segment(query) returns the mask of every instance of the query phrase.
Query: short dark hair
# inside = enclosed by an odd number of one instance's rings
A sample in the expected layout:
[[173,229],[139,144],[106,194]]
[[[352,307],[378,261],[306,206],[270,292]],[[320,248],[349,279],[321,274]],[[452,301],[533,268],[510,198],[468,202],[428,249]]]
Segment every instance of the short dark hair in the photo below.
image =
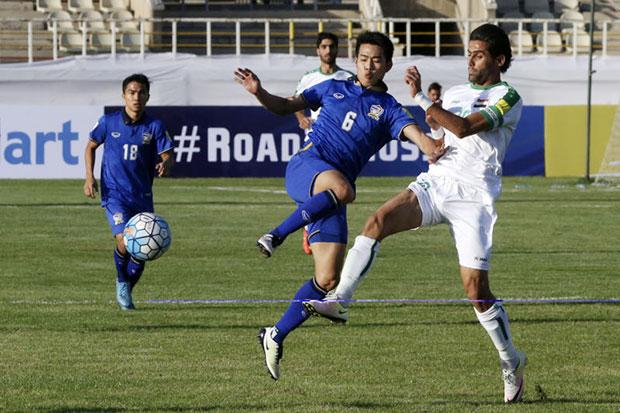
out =
[[487,42],[489,52],[493,57],[497,57],[501,55],[505,56],[505,63],[500,67],[500,71],[503,73],[507,71],[511,64],[512,58],[512,52],[509,38],[508,37],[504,30],[497,26],[492,24],[483,24],[470,33],[469,41],[475,40]]
[[126,88],[128,84],[132,82],[136,82],[142,85],[143,85],[146,90],[147,94],[150,90],[150,82],[147,76],[143,74],[132,74],[124,79],[122,85],[122,90],[124,94]]
[[328,39],[332,40],[333,43],[336,48],[338,48],[338,38],[335,34],[328,32],[319,32],[317,36],[316,44],[316,48],[320,48],[319,47],[321,43],[324,39]]
[[389,37],[384,34],[380,32],[373,32],[367,31],[360,34],[357,38],[355,52],[355,56],[357,57],[359,53],[359,50],[362,44],[370,44],[378,46],[382,48],[385,57],[387,62],[391,62],[393,55],[394,51],[394,47],[392,42]]
[[433,90],[438,90],[441,94],[442,86],[437,82],[432,82],[428,87],[428,91]]

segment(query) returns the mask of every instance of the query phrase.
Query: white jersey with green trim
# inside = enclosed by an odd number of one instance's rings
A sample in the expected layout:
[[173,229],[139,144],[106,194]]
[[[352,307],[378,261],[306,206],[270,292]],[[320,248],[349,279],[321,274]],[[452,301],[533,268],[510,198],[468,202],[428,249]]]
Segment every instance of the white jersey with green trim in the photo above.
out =
[[[346,80],[353,75],[352,73],[337,66],[336,65],[334,72],[327,74],[321,71],[320,67],[305,73],[299,81],[294,95],[300,95],[305,90],[326,80],[332,79],[341,80]],[[316,120],[320,111],[320,108],[315,111],[311,109],[311,119]]]
[[480,112],[490,125],[490,129],[482,132],[459,139],[456,135],[444,128],[445,132],[444,142],[447,149],[445,155],[429,167],[429,175],[447,175],[485,190],[495,199],[501,192],[502,162],[511,139],[520,119],[523,105],[522,100],[515,90],[505,82],[501,82],[494,85],[486,87],[477,86],[470,83],[453,87],[446,92],[443,98],[442,107],[458,116],[465,117],[474,112]]

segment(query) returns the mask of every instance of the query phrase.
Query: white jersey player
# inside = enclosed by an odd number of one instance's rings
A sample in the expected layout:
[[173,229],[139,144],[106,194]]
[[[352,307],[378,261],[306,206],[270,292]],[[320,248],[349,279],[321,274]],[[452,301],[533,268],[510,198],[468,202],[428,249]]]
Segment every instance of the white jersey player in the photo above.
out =
[[421,77],[415,66],[408,69],[405,80],[417,90],[416,101],[425,111],[434,137],[445,144],[445,153],[401,193],[386,202],[367,221],[361,235],[356,238],[354,246],[348,252],[339,283],[331,299],[306,303],[307,310],[341,323],[348,319],[348,301],[371,266],[378,252],[381,241],[390,235],[410,229],[444,223],[449,224],[456,246],[460,267],[460,273],[467,296],[474,306],[478,320],[488,333],[499,354],[504,381],[504,401],[508,403],[520,401],[523,395],[524,385],[525,354],[517,350],[513,344],[507,314],[500,301],[496,299],[489,287],[488,274],[496,212],[494,202],[501,192],[502,161],[521,114],[522,102],[516,91],[501,80],[501,75],[510,65],[512,57],[509,39],[503,30],[494,25],[484,24],[471,33],[468,48],[468,84],[451,88],[444,96],[443,106],[433,102],[421,92]]
[[[336,35],[326,32],[321,32],[317,35],[316,48],[316,53],[320,60],[320,66],[313,70],[306,72],[299,81],[294,95],[297,96],[307,89],[328,79],[345,80],[352,76],[352,73],[339,67],[336,63],[338,48],[338,39]],[[295,113],[298,120],[300,128],[304,130],[307,137],[312,125],[319,115],[320,109],[310,111],[311,116],[307,118],[303,110]]]

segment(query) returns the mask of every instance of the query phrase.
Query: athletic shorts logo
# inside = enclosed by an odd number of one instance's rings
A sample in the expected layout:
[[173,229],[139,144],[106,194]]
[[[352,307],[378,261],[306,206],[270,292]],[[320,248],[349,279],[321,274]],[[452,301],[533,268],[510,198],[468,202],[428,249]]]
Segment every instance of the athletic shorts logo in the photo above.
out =
[[118,212],[113,215],[114,226],[115,225],[119,225],[123,223],[124,221],[123,213],[119,212]]
[[379,121],[380,116],[383,114],[384,110],[380,105],[372,105],[370,108],[370,113],[369,111],[368,116],[376,120],[377,121]]

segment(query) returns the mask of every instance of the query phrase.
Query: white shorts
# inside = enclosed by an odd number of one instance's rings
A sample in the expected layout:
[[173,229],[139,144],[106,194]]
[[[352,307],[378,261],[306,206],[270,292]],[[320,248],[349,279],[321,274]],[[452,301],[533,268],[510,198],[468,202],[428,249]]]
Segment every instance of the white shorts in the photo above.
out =
[[422,173],[407,187],[416,194],[422,213],[422,226],[430,226],[445,223],[449,225],[451,233],[455,242],[460,265],[466,267],[488,271],[492,247],[492,237],[494,225],[497,219],[493,197],[487,192],[449,177],[441,176],[432,176],[426,173]]

